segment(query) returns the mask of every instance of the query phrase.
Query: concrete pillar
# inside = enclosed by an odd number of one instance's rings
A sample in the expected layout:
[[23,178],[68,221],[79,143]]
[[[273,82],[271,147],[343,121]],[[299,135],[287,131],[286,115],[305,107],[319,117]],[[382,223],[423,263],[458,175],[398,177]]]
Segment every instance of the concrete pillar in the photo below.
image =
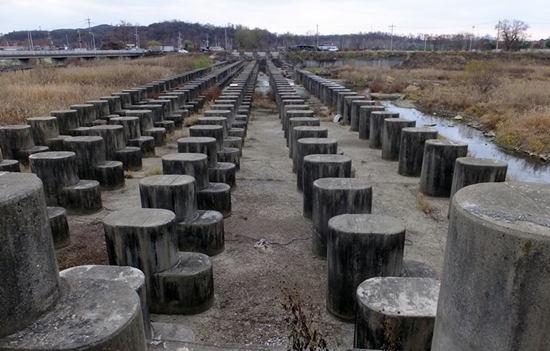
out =
[[417,121],[400,118],[390,118],[384,120],[383,126],[382,139],[382,149],[381,158],[385,160],[396,161],[399,159],[399,155],[401,139],[401,129],[409,127],[415,127]]
[[502,182],[506,181],[506,175],[508,166],[506,162],[493,159],[468,157],[461,157],[456,159],[455,167],[454,171],[450,197],[452,198],[457,191],[466,186],[479,183],[492,182]]
[[317,154],[336,154],[337,152],[338,144],[337,140],[333,139],[321,138],[302,138],[296,142],[296,162],[297,184],[297,190],[301,192],[303,189],[303,167],[304,157],[308,155]]
[[372,111],[370,115],[370,119],[369,126],[370,130],[369,135],[369,147],[373,149],[382,149],[382,136],[383,132],[384,120],[388,118],[399,118],[399,114],[394,112],[382,111]]
[[360,107],[363,106],[374,106],[374,101],[370,100],[366,100],[360,99],[362,100],[352,100],[351,104],[350,119],[350,131],[359,131],[359,123]]
[[419,190],[426,195],[438,197],[449,197],[451,192],[455,162],[458,157],[466,157],[468,146],[466,143],[449,140],[427,140],[425,143]]
[[201,153],[177,153],[173,154],[169,154],[162,156],[162,166],[163,174],[171,174],[188,175],[194,177],[197,185],[197,190],[201,190],[207,188],[209,185],[208,162],[206,155]]
[[311,219],[312,214],[313,202],[313,182],[318,179],[323,178],[351,178],[352,162],[350,157],[342,155],[335,155],[331,154],[323,155],[315,154],[311,155],[305,156],[303,162],[303,217]]
[[339,318],[349,321],[353,321],[356,315],[357,295],[357,287],[364,281],[372,277],[399,276],[402,272],[405,238],[405,224],[400,218],[372,214],[343,214],[331,218],[328,223],[329,228],[327,240],[327,288],[326,305],[329,312]]
[[370,135],[370,116],[372,112],[377,111],[385,111],[385,107],[381,106],[361,106],[359,109],[359,120],[358,124],[359,132],[359,139],[364,140],[369,139]]
[[392,350],[430,350],[434,327],[436,310],[440,288],[439,281],[427,278],[374,277],[361,283],[357,290],[358,307],[355,328],[354,347],[361,349],[381,349],[388,348]]
[[41,180],[35,174],[0,172],[0,212],[2,216],[0,223],[0,280],[2,284],[0,295],[0,339],[28,326],[56,305],[60,297],[59,280],[52,236],[47,211],[43,188]]
[[196,125],[189,128],[189,133],[190,137],[198,137],[196,138],[206,137],[215,138],[217,146],[217,151],[223,150],[224,129],[222,125]]
[[420,128],[403,128],[401,132],[401,140],[399,154],[399,158],[398,173],[405,176],[419,177],[421,173],[425,141],[431,139],[437,139],[438,132],[434,129],[422,127]]
[[372,207],[372,186],[362,179],[350,178],[321,178],[313,182],[312,237],[312,250],[319,258],[327,258],[327,239],[329,230],[328,221],[333,217],[342,214],[370,214]]
[[179,153],[202,153],[207,155],[208,160],[209,168],[214,168],[217,164],[217,156],[218,148],[217,139],[210,137],[190,137],[186,138],[181,138],[177,141]]
[[292,139],[292,143],[289,144],[289,157],[293,159],[293,172],[296,172],[296,161],[295,154],[296,144],[297,140],[304,138],[328,138],[328,128],[324,127],[316,126],[298,126],[293,128]]
[[511,183],[480,183],[463,188],[454,195],[451,201],[450,219],[432,347],[433,351],[514,350],[549,350],[548,329],[550,318],[550,229],[548,213],[550,206],[550,185],[546,184],[509,182]]

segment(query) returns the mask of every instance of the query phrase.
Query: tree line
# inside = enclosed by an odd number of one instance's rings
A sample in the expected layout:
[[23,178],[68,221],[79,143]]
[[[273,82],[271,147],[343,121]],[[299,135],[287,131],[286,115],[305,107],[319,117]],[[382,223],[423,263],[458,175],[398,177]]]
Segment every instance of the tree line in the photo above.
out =
[[[290,46],[303,44],[317,46],[328,43],[338,46],[340,50],[486,50],[499,49],[509,51],[515,51],[529,47],[533,44],[527,40],[529,25],[519,20],[504,20],[495,25],[499,40],[486,36],[480,37],[467,32],[452,34],[424,34],[394,35],[382,32],[363,32],[341,35],[317,35],[312,32],[301,35],[288,33],[272,33],[265,29],[251,28],[241,25],[228,24],[224,26],[186,22],[175,20],[156,23],[146,26],[130,23],[122,20],[117,25],[101,25],[88,28],[70,29],[61,29],[50,31],[15,31],[0,36],[0,46],[18,46],[29,47],[31,38],[34,47],[54,48],[63,47],[91,49],[94,45],[98,49],[125,49],[128,45],[143,48],[153,45],[162,45],[191,50],[198,50],[202,47],[222,47],[228,50],[264,51],[285,49]],[[536,45],[541,48],[550,47],[550,39]]]

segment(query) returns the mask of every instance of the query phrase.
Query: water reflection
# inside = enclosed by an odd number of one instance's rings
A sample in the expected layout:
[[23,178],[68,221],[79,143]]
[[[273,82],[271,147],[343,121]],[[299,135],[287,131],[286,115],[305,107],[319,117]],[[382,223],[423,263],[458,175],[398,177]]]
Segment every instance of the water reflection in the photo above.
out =
[[434,116],[427,115],[415,109],[397,107],[389,102],[384,102],[384,104],[389,111],[399,112],[401,118],[413,119],[417,121],[417,127],[425,125],[431,125],[443,136],[449,139],[468,143],[468,148],[470,155],[480,158],[486,158],[497,159],[508,163],[508,176],[511,180],[529,182],[550,183],[550,165],[537,162],[532,159],[519,157],[505,153],[492,143],[490,138],[485,137],[482,132],[455,121]]

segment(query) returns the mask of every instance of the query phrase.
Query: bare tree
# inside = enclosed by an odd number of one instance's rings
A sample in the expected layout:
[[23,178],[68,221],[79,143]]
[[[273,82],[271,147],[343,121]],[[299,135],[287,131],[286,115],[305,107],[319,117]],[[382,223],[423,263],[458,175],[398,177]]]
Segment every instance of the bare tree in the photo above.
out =
[[499,22],[495,27],[498,31],[498,36],[497,40],[501,38],[504,44],[504,50],[509,51],[518,51],[520,48],[522,43],[528,37],[526,32],[529,27],[528,24],[520,20],[514,20],[510,21],[506,19]]

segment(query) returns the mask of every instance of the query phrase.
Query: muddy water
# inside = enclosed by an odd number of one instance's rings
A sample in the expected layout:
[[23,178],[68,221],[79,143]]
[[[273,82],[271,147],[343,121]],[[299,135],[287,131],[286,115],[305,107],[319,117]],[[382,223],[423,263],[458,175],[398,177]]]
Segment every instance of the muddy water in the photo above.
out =
[[482,132],[473,128],[467,126],[455,120],[442,118],[425,114],[415,109],[397,107],[389,102],[383,102],[388,110],[398,112],[402,118],[412,119],[417,121],[417,126],[430,125],[435,125],[431,128],[437,129],[440,134],[449,139],[468,143],[468,150],[470,155],[479,158],[486,158],[497,159],[508,163],[508,177],[514,181],[550,183],[550,164],[542,164],[532,159],[522,157],[508,154],[500,150],[500,148],[491,142],[492,138],[485,137]]

